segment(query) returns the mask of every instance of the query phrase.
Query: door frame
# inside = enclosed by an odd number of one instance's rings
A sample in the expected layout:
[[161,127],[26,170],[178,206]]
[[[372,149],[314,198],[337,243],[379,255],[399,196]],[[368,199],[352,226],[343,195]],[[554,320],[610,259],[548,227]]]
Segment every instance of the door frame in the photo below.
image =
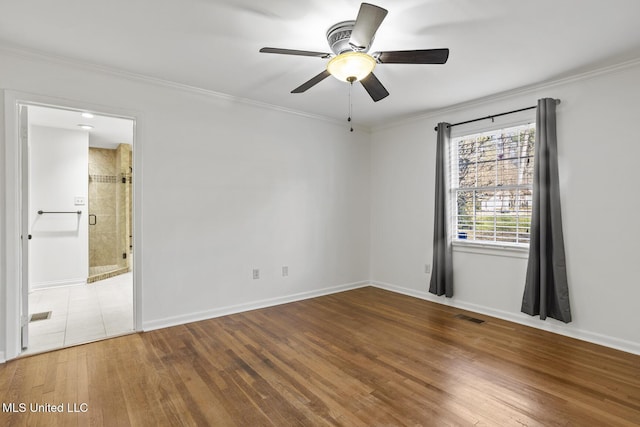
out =
[[22,270],[23,261],[21,253],[22,199],[22,149],[19,134],[20,118],[19,111],[20,105],[44,106],[75,111],[89,111],[104,115],[134,120],[134,131],[132,149],[134,178],[133,183],[133,199],[132,214],[134,251],[133,264],[133,314],[134,331],[142,331],[142,218],[141,202],[142,198],[142,146],[140,113],[126,109],[21,92],[4,90],[5,152],[5,179],[4,234],[5,245],[2,251],[4,255],[5,279],[4,318],[5,357],[0,353],[0,361],[14,359],[22,353],[21,342],[21,298],[22,286],[29,286],[22,283]]

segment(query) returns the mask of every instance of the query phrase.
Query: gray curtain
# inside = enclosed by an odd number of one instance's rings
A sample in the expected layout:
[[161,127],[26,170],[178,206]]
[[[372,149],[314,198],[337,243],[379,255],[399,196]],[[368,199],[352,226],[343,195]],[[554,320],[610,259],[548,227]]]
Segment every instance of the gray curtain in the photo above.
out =
[[539,315],[543,321],[547,316],[568,323],[571,319],[560,204],[557,152],[556,121],[556,99],[545,98],[537,101],[536,136],[534,160],[533,206],[528,264],[521,311],[530,315]]
[[450,162],[449,161],[450,125],[446,123],[439,123],[437,133],[436,166],[435,206],[434,219],[433,252],[432,274],[430,281],[429,292],[440,296],[453,297],[453,290],[452,248],[449,223],[450,219],[449,212],[450,208],[448,187]]

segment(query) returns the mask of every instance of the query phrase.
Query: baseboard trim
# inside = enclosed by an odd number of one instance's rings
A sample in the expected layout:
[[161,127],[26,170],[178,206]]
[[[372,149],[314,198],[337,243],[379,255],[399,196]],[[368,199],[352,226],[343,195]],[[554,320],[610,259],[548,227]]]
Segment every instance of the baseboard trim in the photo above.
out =
[[360,281],[321,289],[312,291],[293,294],[280,297],[265,299],[242,304],[229,306],[188,314],[143,322],[142,329],[144,332],[210,319],[252,310],[265,308],[332,294],[369,286],[370,286],[370,281]]
[[596,344],[634,354],[640,355],[640,343],[609,337],[604,335],[584,330],[569,328],[560,322],[557,322],[552,319],[549,321],[541,321],[534,318],[523,313],[512,313],[458,300],[436,296],[426,291],[420,291],[402,287],[387,283],[375,281],[370,281],[371,286],[397,293],[473,312],[478,313],[557,334]]
[[32,283],[30,291],[34,291],[39,290],[56,288],[63,287],[83,285],[87,283],[86,278],[76,278],[74,279],[68,280],[52,281],[46,282]]
[[0,364],[6,363],[5,353],[4,351],[0,351]]

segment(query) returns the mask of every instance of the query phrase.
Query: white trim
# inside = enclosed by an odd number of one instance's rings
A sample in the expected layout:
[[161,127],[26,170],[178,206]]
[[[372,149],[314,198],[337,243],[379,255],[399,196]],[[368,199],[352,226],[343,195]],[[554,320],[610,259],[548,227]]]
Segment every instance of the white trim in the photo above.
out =
[[[636,58],[628,61],[587,71],[567,77],[533,84],[495,94],[485,97],[457,104],[447,107],[427,111],[413,115],[404,117],[398,120],[385,122],[379,126],[373,126],[370,131],[375,132],[387,129],[404,126],[416,122],[435,118],[439,118],[445,115],[464,111],[476,107],[488,106],[500,101],[509,100],[516,96],[533,94],[559,86],[599,77],[599,76],[614,73],[638,66],[640,65],[640,58]],[[524,105],[519,108],[528,107]]]
[[[524,314],[515,314],[453,299],[438,297],[427,292],[401,287],[387,283],[376,281],[362,281],[333,287],[281,297],[268,299],[206,311],[195,313],[188,315],[171,317],[148,322],[139,330],[150,331],[214,318],[303,300],[370,286],[396,293],[489,316],[542,330],[635,354],[640,355],[640,344],[587,331],[579,330],[572,331],[552,322],[542,323]],[[0,351],[0,363],[6,363],[5,353]]]
[[476,242],[465,242],[456,240],[452,242],[453,250],[455,252],[460,252],[503,257],[521,258],[528,259],[529,248],[524,246],[507,245]]
[[[240,103],[259,108],[271,110],[338,125],[343,127],[345,123],[341,120],[321,115],[309,113],[280,106],[211,90],[135,73],[105,66],[54,55],[46,52],[15,47],[0,43],[0,52],[10,55],[28,59],[45,61],[67,66],[80,68],[91,72],[95,72],[126,79],[130,81],[140,82],[166,88],[175,89],[194,94],[198,94]],[[353,125],[358,131],[371,132],[371,127],[359,125]]]
[[[343,121],[321,115],[308,113],[271,104],[187,85],[82,61],[54,55],[45,52],[20,48],[0,42],[0,51],[6,54],[31,60],[42,60],[68,66],[76,67],[126,79],[184,91],[238,102],[258,107],[322,121],[343,126]],[[604,74],[614,73],[629,68],[640,65],[640,57],[628,61],[591,70],[563,78],[528,85],[489,96],[403,117],[397,120],[384,121],[380,126],[357,126],[357,130],[371,133],[390,128],[406,125],[410,123],[461,111],[478,106],[482,106],[519,95],[530,94],[542,90],[565,84],[597,77]]]
[[134,120],[134,136],[132,145],[134,166],[133,195],[133,217],[134,227],[133,232],[135,245],[133,258],[134,326],[135,331],[141,330],[142,320],[142,246],[143,236],[141,188],[143,184],[142,163],[141,113],[120,108],[11,90],[4,90],[5,152],[5,204],[4,208],[5,220],[5,246],[4,259],[6,260],[4,281],[5,295],[4,305],[5,319],[5,342],[0,344],[0,349],[4,347],[4,355],[8,361],[21,354],[20,342],[20,321],[19,317],[20,299],[20,240],[15,236],[20,236],[20,197],[21,193],[20,162],[20,153],[18,137],[18,114],[16,106],[20,104],[48,106],[58,108],[82,111],[86,110],[99,112],[102,114]]
[[514,313],[487,307],[450,298],[438,297],[428,292],[406,288],[383,282],[371,281],[371,285],[378,288],[432,302],[478,313],[523,325],[592,343],[635,354],[640,356],[640,343],[614,338],[604,335],[584,330],[568,328],[561,322],[550,319],[542,321],[534,317],[529,316],[523,313]]
[[365,287],[370,285],[370,281],[360,281],[321,289],[278,297],[261,300],[204,311],[149,321],[144,323],[143,330],[148,331],[190,323],[219,317],[248,311],[270,307],[342,292]]
[[76,278],[72,279],[55,281],[49,281],[45,282],[31,283],[30,292],[39,290],[56,288],[77,286],[80,285],[85,285],[87,282],[86,278]]
[[8,91],[4,91],[4,113],[5,133],[4,137],[5,161],[5,184],[4,229],[5,245],[4,256],[5,266],[3,286],[5,293],[4,307],[5,317],[4,321],[5,331],[5,341],[2,345],[6,359],[11,359],[19,355],[21,339],[20,332],[20,288],[19,283],[21,275],[20,258],[20,212],[21,208],[20,195],[20,152],[18,140],[18,113],[16,109],[17,95]]

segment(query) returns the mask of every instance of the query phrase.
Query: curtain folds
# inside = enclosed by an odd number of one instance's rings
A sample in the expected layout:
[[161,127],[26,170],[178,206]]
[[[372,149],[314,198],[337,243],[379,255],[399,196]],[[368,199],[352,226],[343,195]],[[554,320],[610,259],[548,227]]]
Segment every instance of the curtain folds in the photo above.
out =
[[429,292],[440,296],[453,297],[452,242],[449,225],[450,219],[449,210],[450,210],[448,181],[450,164],[449,159],[449,149],[451,128],[448,123],[439,123],[437,130],[436,170],[435,206],[434,219],[433,252],[432,274],[430,280]]
[[536,137],[534,158],[533,207],[531,226],[531,234],[526,279],[521,311],[533,316],[539,315],[542,320],[550,317],[567,323],[571,322],[571,317],[560,204],[557,152],[556,119],[556,99],[545,98],[538,100],[536,119]]

